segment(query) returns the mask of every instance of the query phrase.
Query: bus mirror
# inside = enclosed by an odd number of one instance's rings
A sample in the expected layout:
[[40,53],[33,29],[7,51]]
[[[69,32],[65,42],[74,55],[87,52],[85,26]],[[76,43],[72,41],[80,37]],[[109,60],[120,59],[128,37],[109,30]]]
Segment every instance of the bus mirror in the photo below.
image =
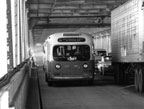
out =
[[95,55],[95,51],[93,49],[92,51],[92,55]]
[[43,46],[43,53],[45,53],[45,50]]

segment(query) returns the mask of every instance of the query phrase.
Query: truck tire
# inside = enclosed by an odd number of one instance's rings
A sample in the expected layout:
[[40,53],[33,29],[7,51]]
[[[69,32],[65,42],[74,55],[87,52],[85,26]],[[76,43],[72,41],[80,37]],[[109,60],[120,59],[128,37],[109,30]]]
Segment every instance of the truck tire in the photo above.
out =
[[135,87],[136,90],[139,91],[139,80],[138,82],[139,78],[139,73],[138,68],[136,68],[135,73],[134,83]]
[[138,77],[139,75],[138,79],[139,77],[138,82],[139,88],[139,92],[142,92],[140,93],[144,92],[144,78],[143,69],[141,67],[139,70],[139,73]]

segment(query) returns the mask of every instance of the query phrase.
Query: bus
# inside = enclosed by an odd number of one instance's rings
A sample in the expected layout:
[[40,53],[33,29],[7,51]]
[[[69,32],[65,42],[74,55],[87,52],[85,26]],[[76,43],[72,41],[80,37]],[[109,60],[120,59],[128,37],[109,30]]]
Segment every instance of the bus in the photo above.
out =
[[89,84],[93,84],[94,78],[94,62],[93,49],[94,45],[93,43],[93,39],[92,35],[85,33],[70,32],[66,32],[64,33],[56,33],[49,36],[48,37],[45,41],[43,45],[44,56],[43,59],[43,66],[45,73],[45,78],[47,83],[48,81],[48,85],[51,86],[53,82],[59,81],[70,80],[83,80],[88,81]]

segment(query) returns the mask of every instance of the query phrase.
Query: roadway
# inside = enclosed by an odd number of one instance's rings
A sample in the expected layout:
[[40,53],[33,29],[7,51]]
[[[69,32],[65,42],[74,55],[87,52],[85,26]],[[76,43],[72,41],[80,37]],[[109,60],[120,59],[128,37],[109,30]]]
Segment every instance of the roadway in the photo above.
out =
[[144,109],[144,93],[137,93],[134,87],[134,85],[118,85],[114,84],[114,78],[110,76],[106,76],[104,77],[97,74],[96,73],[95,78],[94,85],[90,86],[85,82],[71,81],[73,82],[61,82],[57,83],[52,86],[48,86],[48,85],[45,81],[45,75],[43,70],[41,66],[42,66],[42,54],[40,54],[40,55],[36,57],[36,61],[39,66],[37,72],[38,70],[38,76],[40,92],[41,105],[42,109]]
[[100,75],[96,75],[94,85],[90,86],[85,82],[74,81],[70,82],[61,82],[53,84],[53,86],[48,86],[48,85],[45,81],[44,73],[42,69],[42,67],[38,67],[38,75],[40,88],[40,92],[42,104],[42,109],[144,109],[144,94],[140,94],[136,92],[133,85],[125,86],[124,85],[122,86],[115,85],[112,77],[101,77]]

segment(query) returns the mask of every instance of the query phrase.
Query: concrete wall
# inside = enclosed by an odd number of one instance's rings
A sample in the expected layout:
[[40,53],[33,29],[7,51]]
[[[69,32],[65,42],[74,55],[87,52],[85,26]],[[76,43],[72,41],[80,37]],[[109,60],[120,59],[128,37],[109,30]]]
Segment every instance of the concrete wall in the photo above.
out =
[[25,109],[27,97],[27,94],[29,82],[29,72],[30,74],[29,69],[29,65],[27,64],[25,65],[17,72],[16,73],[12,78],[10,81],[10,86],[8,92],[9,90],[9,105],[10,107],[14,107],[16,109]]

